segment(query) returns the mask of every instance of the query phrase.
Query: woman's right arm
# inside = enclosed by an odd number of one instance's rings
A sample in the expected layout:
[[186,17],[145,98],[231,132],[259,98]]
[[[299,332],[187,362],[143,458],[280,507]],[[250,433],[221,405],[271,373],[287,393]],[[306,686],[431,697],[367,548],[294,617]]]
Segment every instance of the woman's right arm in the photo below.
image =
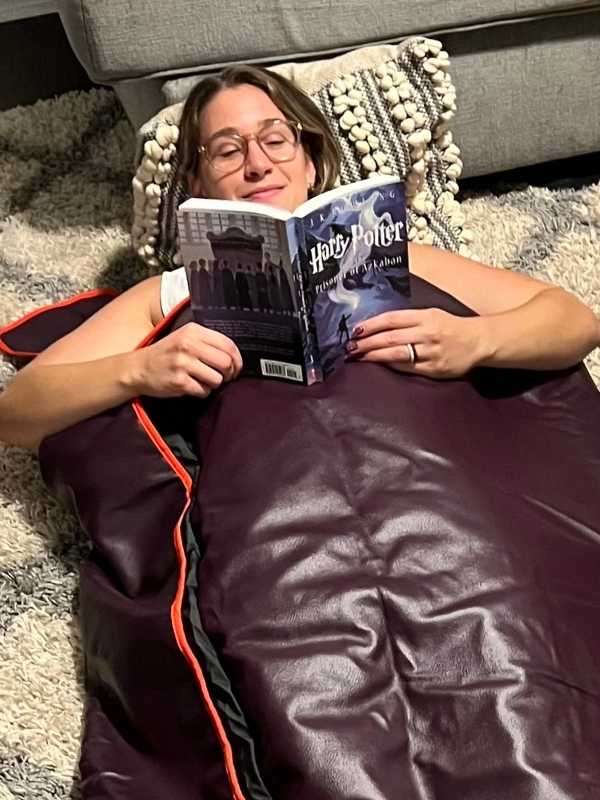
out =
[[220,384],[237,376],[241,367],[241,357],[235,344],[225,336],[194,323],[189,323],[155,343],[139,350],[134,349],[162,318],[160,306],[160,276],[146,280],[116,298],[72,332],[49,347],[19,372],[0,396],[0,440],[34,449],[47,436],[141,394],[162,397],[189,395],[205,397]]

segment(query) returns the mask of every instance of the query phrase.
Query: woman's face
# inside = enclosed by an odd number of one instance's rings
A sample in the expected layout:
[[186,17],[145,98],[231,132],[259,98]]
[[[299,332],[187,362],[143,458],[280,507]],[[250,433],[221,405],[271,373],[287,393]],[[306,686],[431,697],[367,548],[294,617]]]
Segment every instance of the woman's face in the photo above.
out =
[[[309,187],[315,182],[315,167],[302,146],[297,147],[293,160],[279,163],[272,162],[254,139],[249,139],[247,156],[243,164],[234,172],[227,174],[217,171],[205,158],[201,156],[198,173],[192,182],[191,189],[193,195],[209,198],[260,202],[291,211],[307,199]],[[207,103],[200,117],[201,144],[205,143],[218,132],[230,128],[243,136],[255,135],[265,120],[286,118],[284,114],[273,102],[265,92],[254,86],[246,84],[222,90]]]

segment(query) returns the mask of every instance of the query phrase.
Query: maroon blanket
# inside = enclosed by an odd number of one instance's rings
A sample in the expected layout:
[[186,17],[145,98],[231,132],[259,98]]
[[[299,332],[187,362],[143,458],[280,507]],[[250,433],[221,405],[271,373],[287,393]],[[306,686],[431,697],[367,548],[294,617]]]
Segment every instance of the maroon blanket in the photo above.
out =
[[[237,380],[205,402],[143,400],[114,409],[45,440],[40,455],[47,484],[72,503],[92,541],[92,552],[81,573],[81,611],[86,659],[87,714],[82,759],[85,799],[259,800],[591,800],[600,796],[600,427],[600,397],[583,367],[552,373],[477,369],[466,379],[441,382],[401,375],[375,365],[349,364],[323,384],[307,388],[271,381]],[[468,314],[452,299],[417,278],[412,285],[416,303]],[[16,351],[26,324],[3,335],[4,346]],[[160,336],[187,318],[185,310],[154,334]]]

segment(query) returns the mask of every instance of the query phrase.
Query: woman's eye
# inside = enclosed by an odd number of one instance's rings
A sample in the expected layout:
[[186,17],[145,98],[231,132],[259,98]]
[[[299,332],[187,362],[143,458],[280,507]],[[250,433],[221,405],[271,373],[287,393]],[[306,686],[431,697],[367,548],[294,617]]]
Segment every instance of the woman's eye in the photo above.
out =
[[228,145],[223,145],[216,149],[213,157],[223,158],[225,159],[234,157],[242,151],[239,146],[232,144],[226,144]]
[[275,146],[285,144],[286,140],[280,136],[271,136],[266,138],[263,142],[268,146]]

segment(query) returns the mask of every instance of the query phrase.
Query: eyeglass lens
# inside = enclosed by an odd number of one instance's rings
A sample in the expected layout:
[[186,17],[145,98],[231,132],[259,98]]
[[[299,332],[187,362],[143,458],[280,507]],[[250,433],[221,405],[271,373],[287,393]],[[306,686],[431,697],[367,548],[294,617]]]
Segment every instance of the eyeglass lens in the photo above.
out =
[[235,134],[221,135],[216,137],[209,142],[206,149],[206,155],[215,168],[225,171],[234,171],[243,165],[246,157],[248,146],[248,138],[254,138],[267,156],[274,162],[280,162],[293,159],[298,142],[298,132],[296,127],[286,121],[278,121],[263,127],[255,136],[245,137]]

